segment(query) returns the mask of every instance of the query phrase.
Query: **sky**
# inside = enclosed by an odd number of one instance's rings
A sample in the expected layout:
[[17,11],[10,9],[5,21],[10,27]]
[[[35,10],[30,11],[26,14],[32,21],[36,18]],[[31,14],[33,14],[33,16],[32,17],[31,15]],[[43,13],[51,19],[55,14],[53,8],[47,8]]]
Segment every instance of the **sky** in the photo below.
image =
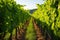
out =
[[37,9],[36,4],[41,4],[45,2],[42,0],[16,0],[17,5],[18,4],[25,5],[27,6],[24,6],[24,9],[36,9],[36,7]]

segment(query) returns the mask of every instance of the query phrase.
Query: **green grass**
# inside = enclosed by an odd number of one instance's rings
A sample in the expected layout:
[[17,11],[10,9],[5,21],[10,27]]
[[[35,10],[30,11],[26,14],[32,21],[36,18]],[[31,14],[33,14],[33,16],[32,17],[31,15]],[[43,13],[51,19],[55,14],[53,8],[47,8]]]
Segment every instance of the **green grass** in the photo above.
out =
[[36,40],[36,34],[33,26],[32,19],[32,17],[27,28],[26,35],[26,40]]

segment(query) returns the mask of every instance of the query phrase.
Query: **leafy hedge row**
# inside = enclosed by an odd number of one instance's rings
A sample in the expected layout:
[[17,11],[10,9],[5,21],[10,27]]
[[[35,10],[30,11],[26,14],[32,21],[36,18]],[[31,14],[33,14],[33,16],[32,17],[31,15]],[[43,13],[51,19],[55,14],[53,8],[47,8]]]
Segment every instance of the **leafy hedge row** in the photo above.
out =
[[37,19],[40,20],[40,25],[42,25],[42,27],[46,30],[52,35],[54,36],[52,37],[56,39],[53,40],[57,39],[58,40],[58,36],[60,39],[60,7],[59,9],[60,5],[59,6],[60,2],[59,0],[47,0],[44,2],[45,3],[41,5],[37,4],[38,9],[34,12],[32,16]]

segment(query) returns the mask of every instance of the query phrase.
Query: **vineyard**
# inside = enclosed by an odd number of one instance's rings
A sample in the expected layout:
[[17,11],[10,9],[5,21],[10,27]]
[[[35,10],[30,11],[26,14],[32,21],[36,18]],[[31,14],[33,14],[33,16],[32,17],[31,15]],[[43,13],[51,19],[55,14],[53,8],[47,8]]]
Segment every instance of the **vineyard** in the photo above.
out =
[[37,4],[37,9],[32,13],[29,12],[29,10],[24,10],[23,6],[24,7],[25,6],[16,3],[14,0],[0,0],[0,40],[60,40],[60,0],[43,0],[45,1],[44,4],[39,5],[41,4]]

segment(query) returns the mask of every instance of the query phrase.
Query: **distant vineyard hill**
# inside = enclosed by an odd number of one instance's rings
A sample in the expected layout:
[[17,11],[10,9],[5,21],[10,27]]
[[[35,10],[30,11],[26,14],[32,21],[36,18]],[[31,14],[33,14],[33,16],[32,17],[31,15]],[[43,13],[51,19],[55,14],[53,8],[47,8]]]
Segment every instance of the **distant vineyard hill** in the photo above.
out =
[[38,9],[31,9],[30,12],[31,14],[37,10]]

